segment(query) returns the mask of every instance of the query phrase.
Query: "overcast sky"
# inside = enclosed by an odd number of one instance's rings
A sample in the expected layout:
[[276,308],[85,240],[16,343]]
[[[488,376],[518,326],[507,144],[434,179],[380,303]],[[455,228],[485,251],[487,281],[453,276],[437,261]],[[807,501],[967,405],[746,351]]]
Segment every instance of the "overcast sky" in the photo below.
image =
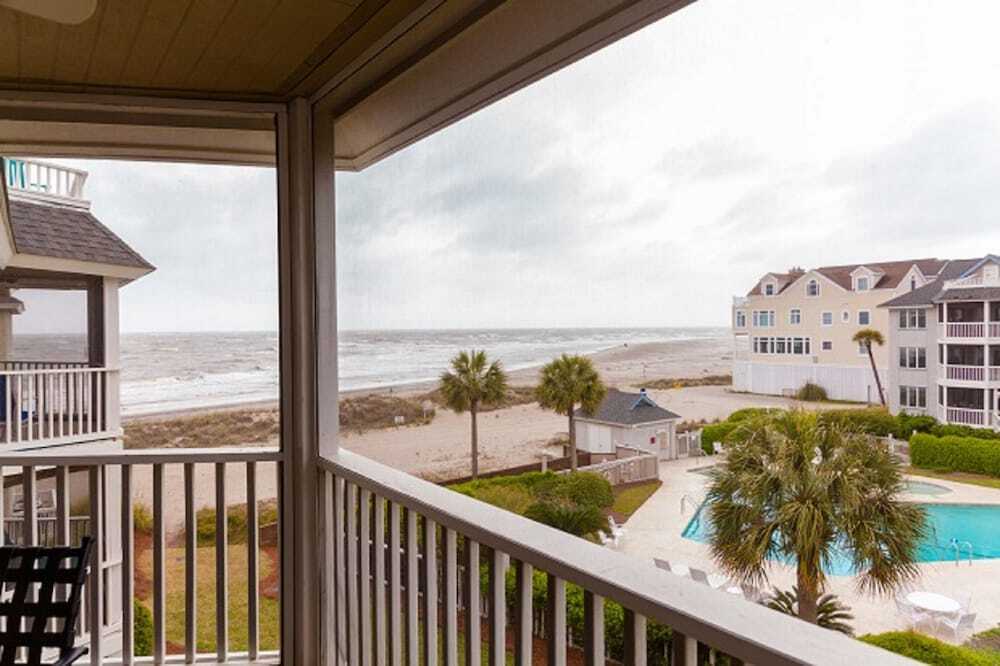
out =
[[[924,257],[969,257],[1000,249],[1000,44],[995,35],[1000,5],[984,2],[747,2],[703,0],[361,173],[338,175],[338,270],[341,328],[725,325],[731,295],[744,292],[766,271],[804,266]],[[159,268],[123,291],[122,321],[124,330],[274,329],[277,320],[274,175],[271,170],[152,164],[73,162],[92,171],[87,187],[96,214]],[[67,303],[33,299],[17,330],[51,329]]]

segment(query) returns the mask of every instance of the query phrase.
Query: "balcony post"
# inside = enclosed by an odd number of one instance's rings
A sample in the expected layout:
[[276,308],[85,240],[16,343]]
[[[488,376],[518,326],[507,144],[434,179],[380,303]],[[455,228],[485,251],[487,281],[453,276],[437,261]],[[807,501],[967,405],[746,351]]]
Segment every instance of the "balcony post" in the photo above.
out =
[[318,456],[337,453],[337,372],[333,143],[333,116],[317,113],[309,100],[296,98],[278,115],[277,150],[280,303],[282,451],[281,480],[282,509],[281,516],[282,617],[281,651],[283,664],[309,665],[334,662],[335,654],[324,654],[320,597],[335,588],[323,567],[326,560],[320,558],[320,547],[326,542],[318,501]]
[[87,329],[88,361],[91,367],[102,367],[108,370],[104,382],[103,417],[104,429],[112,433],[118,433],[121,427],[120,416],[120,383],[119,282],[116,278],[99,277],[91,280],[87,288]]

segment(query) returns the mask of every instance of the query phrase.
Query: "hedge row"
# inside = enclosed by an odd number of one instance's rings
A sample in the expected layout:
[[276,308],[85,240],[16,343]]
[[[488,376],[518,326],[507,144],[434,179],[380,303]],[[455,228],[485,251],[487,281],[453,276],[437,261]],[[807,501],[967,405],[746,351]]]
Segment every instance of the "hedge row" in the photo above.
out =
[[941,470],[956,471],[1000,477],[1000,441],[977,438],[952,436],[939,437],[925,433],[917,433],[910,438],[910,456],[912,464],[917,467]]
[[967,647],[951,645],[931,637],[912,631],[897,631],[863,636],[859,640],[924,663],[940,666],[1000,666],[1000,654],[972,649]]

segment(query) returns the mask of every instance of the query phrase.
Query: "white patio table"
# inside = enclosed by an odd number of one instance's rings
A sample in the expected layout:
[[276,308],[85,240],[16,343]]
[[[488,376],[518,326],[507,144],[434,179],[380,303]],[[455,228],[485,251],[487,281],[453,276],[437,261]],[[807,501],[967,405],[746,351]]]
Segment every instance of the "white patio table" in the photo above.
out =
[[961,606],[959,602],[940,594],[923,591],[910,592],[905,599],[914,607],[940,615],[954,614],[961,610]]

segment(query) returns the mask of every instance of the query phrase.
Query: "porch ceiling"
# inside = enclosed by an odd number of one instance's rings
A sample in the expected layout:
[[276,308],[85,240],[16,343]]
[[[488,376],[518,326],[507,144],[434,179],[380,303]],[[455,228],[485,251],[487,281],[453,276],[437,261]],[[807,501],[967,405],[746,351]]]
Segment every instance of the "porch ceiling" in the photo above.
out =
[[[63,25],[0,7],[0,42],[14,46],[0,51],[0,152],[28,155],[79,155],[265,164],[273,159],[274,127],[268,121],[269,105],[304,96],[335,118],[336,165],[342,169],[360,169],[683,6],[693,0],[576,0],[570,12],[563,4],[531,0],[237,0],[98,0],[96,13],[80,25]],[[225,104],[232,113],[209,113],[209,100]],[[64,102],[81,105],[79,117],[67,117]],[[128,110],[107,108],[128,98]]]

